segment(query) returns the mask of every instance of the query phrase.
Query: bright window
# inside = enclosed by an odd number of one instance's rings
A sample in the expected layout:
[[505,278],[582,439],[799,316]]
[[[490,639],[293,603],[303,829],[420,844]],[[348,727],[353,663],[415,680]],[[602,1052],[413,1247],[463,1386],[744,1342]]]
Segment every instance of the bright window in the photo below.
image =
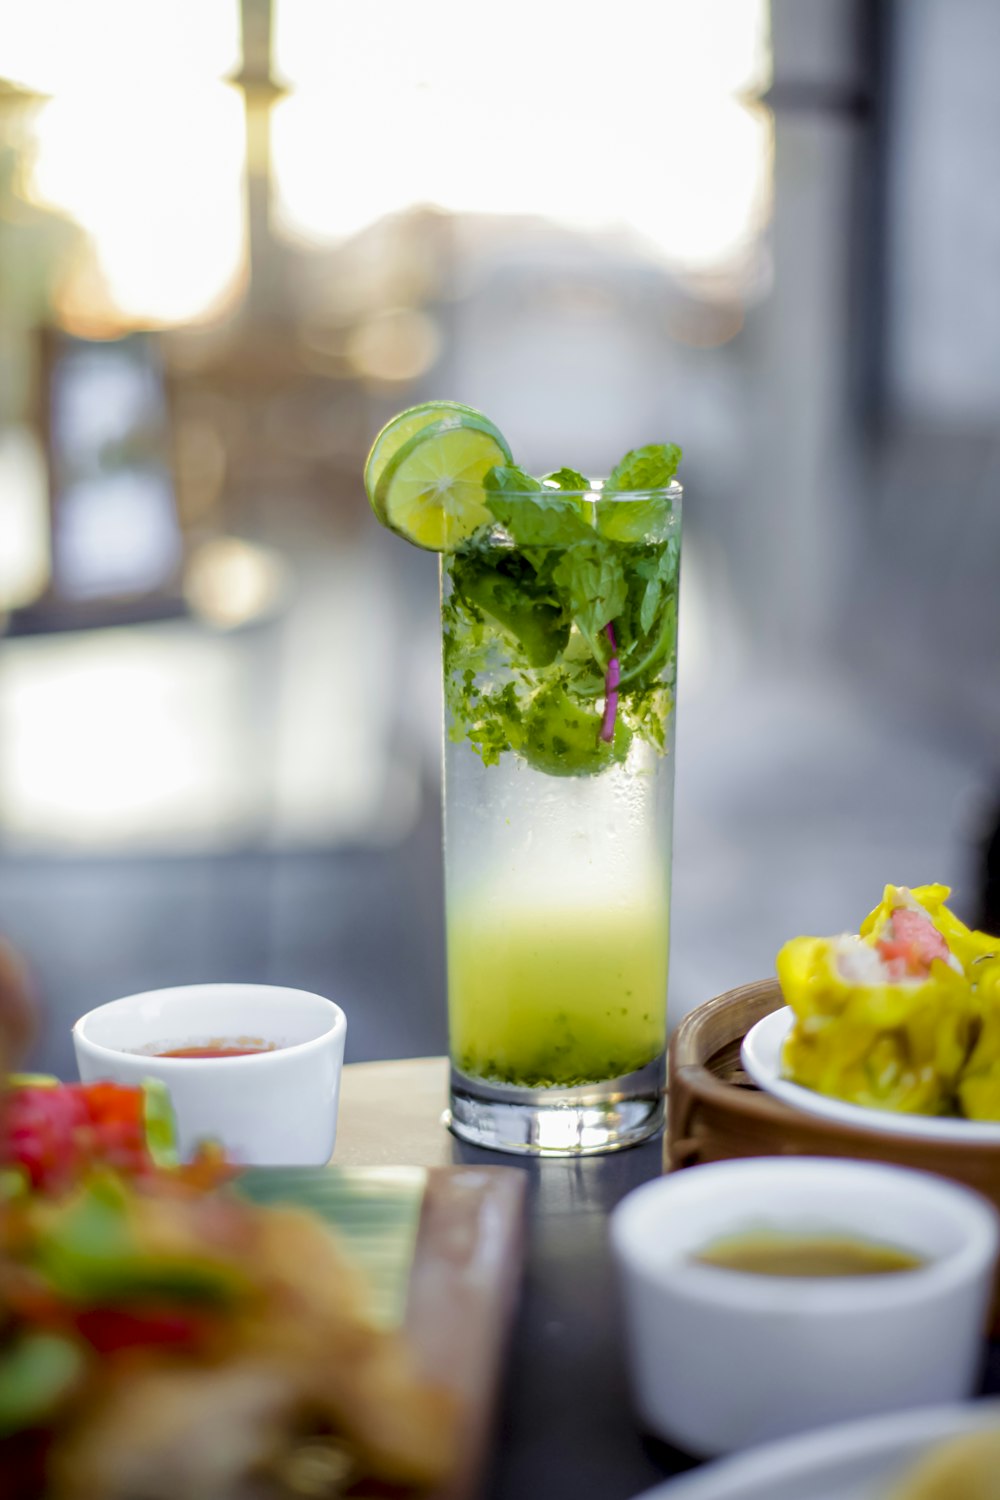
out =
[[34,159],[27,174],[26,191],[35,202],[70,216],[89,233],[96,273],[87,284],[85,300],[92,312],[139,323],[173,324],[214,312],[238,284],[245,258],[243,193],[244,129],[241,95],[221,80],[235,69],[240,55],[237,0],[8,0],[0,11],[0,58],[5,76],[47,97],[38,110],[34,127]]
[[471,7],[466,0],[377,0],[351,7],[320,0],[278,0],[275,42],[277,72],[293,89],[274,111],[273,142],[278,214],[287,233],[312,241],[333,242],[413,203],[431,203],[456,212],[539,215],[582,229],[626,230],[679,271],[714,275],[739,272],[770,210],[771,118],[752,98],[769,81],[768,8],[764,0],[624,0],[584,17],[578,0],[506,0],[502,7]]

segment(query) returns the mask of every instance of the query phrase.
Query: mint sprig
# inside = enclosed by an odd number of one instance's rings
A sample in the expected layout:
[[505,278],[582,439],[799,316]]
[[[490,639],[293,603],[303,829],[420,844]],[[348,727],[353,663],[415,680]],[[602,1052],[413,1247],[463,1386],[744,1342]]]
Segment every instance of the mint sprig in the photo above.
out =
[[[549,774],[594,774],[608,764],[609,747],[627,743],[635,731],[662,753],[671,701],[670,673],[676,645],[678,520],[673,504],[657,493],[670,484],[682,456],[677,444],[654,444],[627,452],[599,491],[583,473],[565,466],[538,480],[514,464],[492,468],[484,480],[484,503],[494,523],[461,544],[450,561],[451,592],[446,601],[446,690],[454,737],[466,737],[488,765],[510,749]],[[479,678],[492,667],[497,646],[505,653],[513,676],[500,689]],[[580,494],[593,494],[591,503],[580,503]]]
[[483,484],[486,494],[536,492],[542,489],[541,482],[517,466],[493,466],[484,477]]
[[676,472],[682,457],[682,450],[677,444],[653,444],[630,450],[613,469],[603,488],[603,494],[643,491],[662,488],[669,484]]
[[603,633],[605,628],[621,614],[627,604],[628,590],[622,560],[616,549],[595,536],[591,541],[579,543],[565,550],[552,573],[553,581],[568,604],[570,613],[597,663],[603,668],[609,653]]
[[487,488],[485,502],[488,510],[510,535],[518,547],[527,549],[545,547],[566,547],[582,541],[593,541],[595,532],[573,502],[562,498],[555,492],[550,494],[540,491],[525,501],[521,495],[505,490],[491,490]]
[[544,477],[543,485],[563,491],[580,492],[587,492],[592,488],[590,480],[580,472],[564,466]]

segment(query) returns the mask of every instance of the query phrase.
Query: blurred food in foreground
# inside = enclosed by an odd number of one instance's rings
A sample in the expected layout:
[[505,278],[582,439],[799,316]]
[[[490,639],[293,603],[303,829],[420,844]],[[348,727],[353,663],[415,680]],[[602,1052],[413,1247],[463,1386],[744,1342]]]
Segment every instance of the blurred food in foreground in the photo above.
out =
[[33,1037],[35,1028],[27,978],[22,964],[8,943],[0,938],[0,1077],[5,1073],[9,1064],[24,1053]]
[[961,1436],[934,1448],[929,1455],[925,1455],[889,1494],[886,1500],[1000,1500],[1000,1428]]
[[[375,1326],[364,1281],[329,1230],[307,1212],[251,1205],[226,1187],[232,1169],[209,1148],[191,1166],[170,1166],[169,1119],[161,1092],[113,1085],[68,1086],[33,1078],[6,1088],[0,1101],[0,1458],[5,1500],[148,1500],[244,1500],[295,1495],[340,1496],[375,1483],[380,1494],[412,1494],[440,1482],[452,1463],[455,1418],[450,1398],[421,1380],[401,1335]],[[0,1045],[10,1057],[25,1031],[22,1007],[0,1009]]]
[[[69,1086],[43,1076],[9,1077],[0,1112],[0,1159],[10,1192],[29,1188],[50,1192],[64,1191],[82,1180],[93,1166],[104,1166],[138,1179],[154,1172],[157,1164],[174,1165],[173,1118],[169,1096],[163,1085],[152,1080],[139,1089],[110,1082]],[[203,1155],[211,1159],[214,1154],[209,1148]]]
[[797,1017],[781,1058],[786,1076],[808,1088],[863,1106],[917,1114],[957,1115],[976,1120],[1000,1120],[1000,940],[967,927],[946,906],[950,888],[938,884],[909,889],[887,885],[880,905],[862,922],[859,933],[828,938],[798,937],[783,945],[775,963],[784,998]]

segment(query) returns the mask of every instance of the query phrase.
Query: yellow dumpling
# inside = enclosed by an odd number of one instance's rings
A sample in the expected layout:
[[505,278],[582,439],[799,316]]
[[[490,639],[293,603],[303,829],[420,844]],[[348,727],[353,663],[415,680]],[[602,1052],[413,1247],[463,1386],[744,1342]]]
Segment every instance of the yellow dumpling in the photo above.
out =
[[956,1081],[969,1050],[973,1023],[972,997],[965,978],[943,963],[935,963],[933,975],[924,981],[892,982],[879,978],[857,938],[797,939],[787,943],[778,955],[777,970],[783,993],[798,1019],[782,1053],[786,1075],[809,1088],[862,1105],[919,1113],[940,1113],[951,1107]]
[[1000,1430],[993,1429],[962,1436],[932,1448],[887,1495],[887,1500],[1000,1500]]
[[881,902],[861,925],[860,933],[830,938],[800,937],[787,942],[777,956],[777,974],[786,1001],[796,1014],[796,1023],[784,1046],[782,1061],[786,1076],[813,1090],[862,1105],[904,1112],[934,1114],[956,1112],[960,1098],[966,1111],[994,1109],[1000,1119],[1000,960],[988,957],[999,947],[997,940],[967,928],[945,905],[950,889],[939,884],[911,889],[889,885]]
[[983,959],[972,967],[976,1016],[976,1039],[958,1080],[958,1102],[961,1113],[968,1118],[978,1120],[1000,1120],[1000,958]]

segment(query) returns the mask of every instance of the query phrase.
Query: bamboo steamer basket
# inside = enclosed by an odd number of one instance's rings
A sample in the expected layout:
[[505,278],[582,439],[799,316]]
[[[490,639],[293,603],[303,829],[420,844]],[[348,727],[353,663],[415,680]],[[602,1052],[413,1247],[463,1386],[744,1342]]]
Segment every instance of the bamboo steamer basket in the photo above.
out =
[[766,1155],[816,1155],[885,1162],[936,1173],[973,1188],[1000,1208],[1000,1145],[976,1142],[936,1141],[848,1126],[800,1111],[757,1089],[740,1067],[740,1046],[747,1032],[758,1020],[785,1004],[776,980],[764,980],[736,988],[703,1004],[687,1016],[674,1033],[669,1052],[668,1129],[667,1153],[670,1170],[721,1160]]

